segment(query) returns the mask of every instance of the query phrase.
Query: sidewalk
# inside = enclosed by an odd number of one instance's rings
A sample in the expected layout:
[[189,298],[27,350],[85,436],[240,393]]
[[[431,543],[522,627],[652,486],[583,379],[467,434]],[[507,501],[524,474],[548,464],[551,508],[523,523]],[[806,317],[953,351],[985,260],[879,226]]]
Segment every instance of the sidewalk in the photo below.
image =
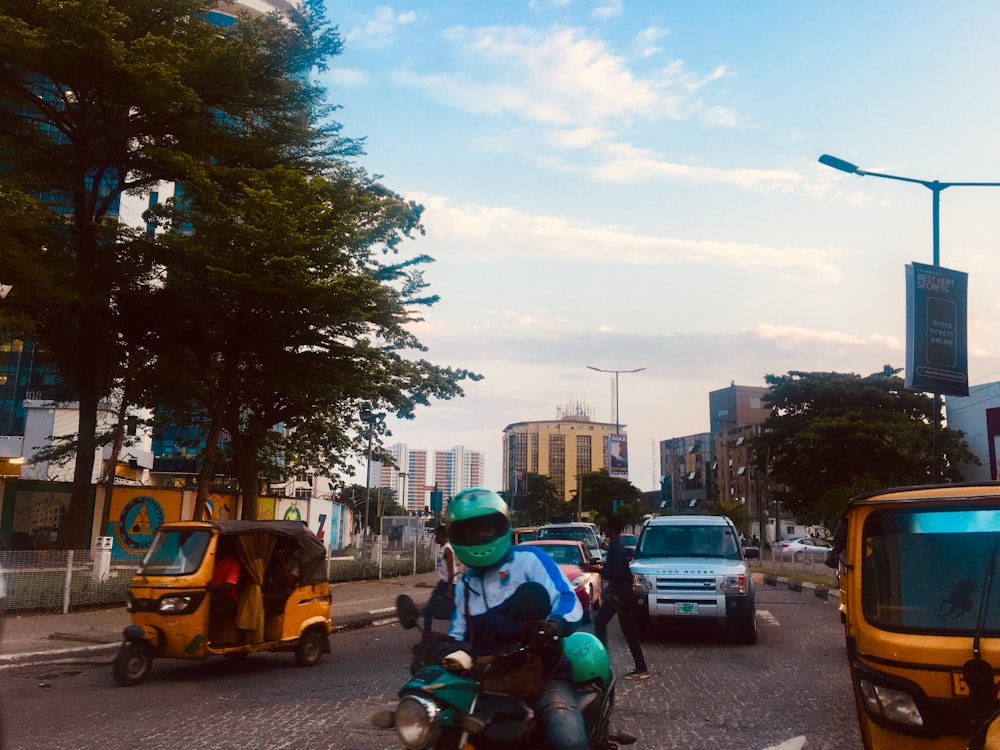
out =
[[[0,648],[0,671],[15,665],[58,660],[100,657],[106,660],[112,658],[122,640],[122,630],[131,623],[129,613],[121,607],[49,615],[29,614],[8,614],[4,620]],[[425,604],[437,579],[437,573],[432,571],[415,575],[377,580],[331,584],[332,599],[331,610],[334,632],[392,622],[395,616],[395,599],[401,593],[409,594],[420,607]]]

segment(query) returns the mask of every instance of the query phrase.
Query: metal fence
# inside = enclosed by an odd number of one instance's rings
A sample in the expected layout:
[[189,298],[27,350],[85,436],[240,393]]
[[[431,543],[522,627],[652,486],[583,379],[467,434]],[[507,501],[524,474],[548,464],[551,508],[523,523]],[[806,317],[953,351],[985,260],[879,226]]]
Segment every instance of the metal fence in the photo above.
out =
[[[124,605],[132,576],[139,562],[133,559],[121,559],[93,550],[34,550],[30,551],[0,551],[0,565],[3,571],[7,594],[4,606],[9,611],[60,613],[91,607]],[[330,580],[334,582],[355,581],[403,576],[434,570],[436,548],[432,539],[408,534],[406,545],[384,535],[372,539],[363,561],[359,550],[332,554],[328,562]]]
[[33,550],[29,551],[0,551],[0,559],[7,591],[5,606],[7,610],[30,610],[48,613],[67,612],[71,609],[124,603],[136,562],[113,560],[108,556],[92,550]]

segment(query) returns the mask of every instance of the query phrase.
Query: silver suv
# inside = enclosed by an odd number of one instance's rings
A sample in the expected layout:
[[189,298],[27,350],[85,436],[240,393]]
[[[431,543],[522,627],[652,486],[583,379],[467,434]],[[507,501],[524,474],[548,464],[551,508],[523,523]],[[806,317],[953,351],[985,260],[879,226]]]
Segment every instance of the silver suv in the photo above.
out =
[[741,643],[754,644],[758,640],[753,579],[741,547],[736,527],[726,516],[657,516],[644,523],[630,568],[632,572],[636,621],[640,628],[648,630],[650,625],[682,622],[709,623],[732,630]]

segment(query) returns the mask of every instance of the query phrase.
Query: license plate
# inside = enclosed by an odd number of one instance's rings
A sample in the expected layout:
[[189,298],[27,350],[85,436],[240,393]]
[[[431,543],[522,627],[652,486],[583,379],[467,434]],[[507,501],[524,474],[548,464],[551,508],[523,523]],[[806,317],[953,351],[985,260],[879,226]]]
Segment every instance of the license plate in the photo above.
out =
[[[952,672],[953,693],[957,696],[970,696],[970,690],[962,672]],[[1000,689],[1000,675],[994,675],[993,687],[994,687],[993,693],[995,697]]]
[[698,603],[692,602],[682,602],[680,603],[675,603],[675,615],[699,615]]

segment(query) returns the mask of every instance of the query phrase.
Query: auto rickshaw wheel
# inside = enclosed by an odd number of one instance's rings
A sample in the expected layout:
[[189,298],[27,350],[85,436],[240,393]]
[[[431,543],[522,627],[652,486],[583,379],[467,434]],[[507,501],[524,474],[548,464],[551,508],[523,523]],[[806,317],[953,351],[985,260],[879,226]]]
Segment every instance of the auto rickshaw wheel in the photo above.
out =
[[301,666],[307,667],[313,666],[319,662],[323,651],[322,636],[315,630],[310,630],[303,633],[296,648],[295,654],[296,662]]
[[151,672],[153,661],[153,649],[149,644],[142,642],[126,642],[120,649],[113,662],[113,677],[121,686],[133,686],[147,679]]

